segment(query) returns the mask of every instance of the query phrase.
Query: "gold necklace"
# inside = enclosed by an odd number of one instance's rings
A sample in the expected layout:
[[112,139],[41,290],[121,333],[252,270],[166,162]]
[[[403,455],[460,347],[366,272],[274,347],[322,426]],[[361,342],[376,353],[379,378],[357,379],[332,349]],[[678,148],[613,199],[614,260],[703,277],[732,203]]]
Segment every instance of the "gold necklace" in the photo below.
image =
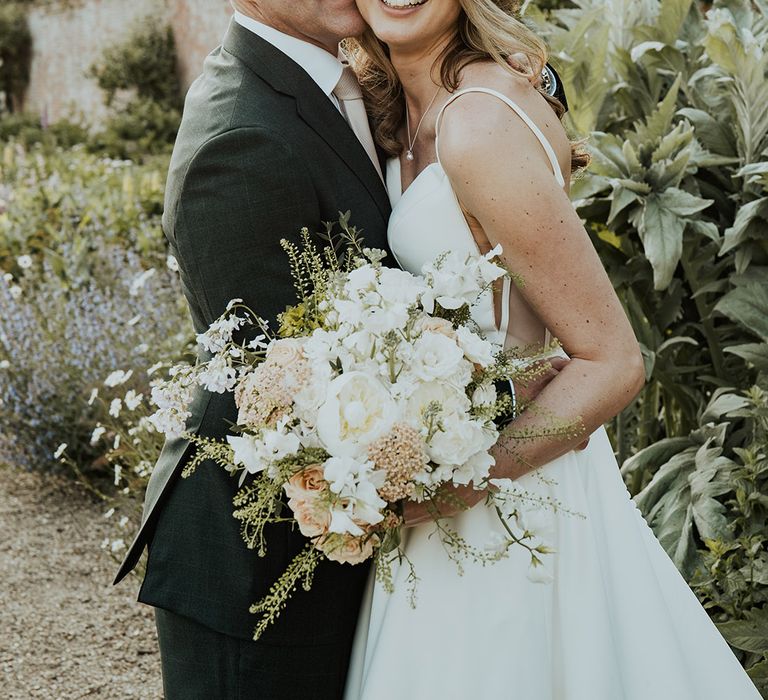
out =
[[417,125],[413,139],[411,139],[408,104],[406,99],[406,119],[408,142],[408,148],[406,152],[406,160],[410,161],[414,160],[413,148],[415,144],[421,126],[427,114],[433,105],[443,86],[439,86],[436,92]]

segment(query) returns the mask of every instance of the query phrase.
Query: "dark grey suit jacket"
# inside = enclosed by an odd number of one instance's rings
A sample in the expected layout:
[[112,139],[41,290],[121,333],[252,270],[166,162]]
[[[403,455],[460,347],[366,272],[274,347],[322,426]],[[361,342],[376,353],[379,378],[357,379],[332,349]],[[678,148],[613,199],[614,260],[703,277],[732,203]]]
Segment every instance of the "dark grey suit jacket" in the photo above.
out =
[[[233,22],[221,46],[207,58],[202,75],[189,90],[169,173],[163,225],[170,247],[179,262],[182,284],[197,333],[205,330],[224,310],[231,298],[239,298],[270,321],[296,299],[287,258],[280,246],[280,238],[297,239],[301,227],[322,231],[321,222],[338,219],[339,211],[352,211],[352,223],[361,228],[367,245],[386,249],[386,229],[390,208],[385,188],[365,151],[337,109],[302,69],[277,49]],[[251,639],[255,621],[248,613],[249,605],[263,596],[305,541],[287,525],[276,525],[268,531],[268,556],[261,558],[246,548],[231,510],[236,484],[219,466],[204,462],[190,479],[178,478],[193,449],[184,438],[167,441],[148,486],[142,527],[117,575],[116,583],[135,566],[145,546],[149,544],[147,572],[139,597],[144,602],[182,614],[226,635]],[[349,647],[368,567],[323,563],[310,592],[298,591],[280,620],[262,637],[264,644],[337,644]],[[232,396],[199,392],[187,428],[204,436],[223,437],[237,416]]]

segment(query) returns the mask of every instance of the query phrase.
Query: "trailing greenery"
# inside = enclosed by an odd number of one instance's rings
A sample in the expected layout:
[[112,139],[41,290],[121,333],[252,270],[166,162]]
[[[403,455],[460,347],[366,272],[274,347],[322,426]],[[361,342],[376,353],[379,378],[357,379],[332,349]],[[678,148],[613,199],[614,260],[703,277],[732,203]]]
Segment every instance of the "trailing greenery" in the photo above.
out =
[[[573,196],[638,334],[646,364],[647,384],[637,401],[614,421],[612,434],[628,485],[665,548],[705,602],[765,694],[768,683],[768,575],[765,531],[768,514],[765,416],[768,360],[768,111],[768,3],[764,0],[720,0],[706,14],[695,0],[574,0],[575,9],[554,10],[544,26],[569,96],[571,130],[589,138],[594,165],[574,186]],[[529,15],[544,18],[535,8]]]
[[5,96],[5,107],[7,111],[16,112],[20,110],[24,94],[29,82],[32,51],[32,38],[28,24],[26,11],[21,3],[12,2],[0,4],[0,92]]

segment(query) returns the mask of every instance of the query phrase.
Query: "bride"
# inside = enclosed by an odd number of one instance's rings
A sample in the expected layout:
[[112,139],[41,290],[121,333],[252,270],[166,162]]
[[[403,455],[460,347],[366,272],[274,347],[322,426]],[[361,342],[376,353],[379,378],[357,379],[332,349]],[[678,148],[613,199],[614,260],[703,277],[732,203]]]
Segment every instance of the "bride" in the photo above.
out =
[[[373,583],[363,610],[347,686],[346,700],[467,700],[759,700],[756,689],[629,498],[602,425],[629,404],[643,383],[643,364],[631,327],[567,194],[569,176],[582,157],[571,146],[550,102],[505,60],[520,51],[539,69],[547,59],[542,41],[514,17],[513,0],[357,0],[370,29],[354,49],[357,70],[370,104],[378,145],[388,153],[387,182],[393,208],[387,237],[399,265],[414,273],[445,250],[487,250],[501,243],[506,264],[520,284],[495,291],[472,314],[485,333],[508,346],[545,345],[550,330],[572,359],[536,400],[543,411],[523,411],[513,424],[519,429],[545,429],[548,414],[579,421],[592,439],[584,451],[573,450],[583,437],[538,439],[496,454],[495,478],[513,479],[524,489],[559,501],[569,513],[533,507],[523,514],[524,524],[555,550],[531,576],[528,553],[518,546],[502,561],[487,566],[467,561],[462,576],[444,551],[426,510],[414,504],[406,513],[410,527],[404,548],[419,578],[417,605],[410,605],[407,566],[394,573],[394,594]],[[453,516],[451,525],[469,542],[481,547],[501,525],[480,492],[462,493],[474,508]]]

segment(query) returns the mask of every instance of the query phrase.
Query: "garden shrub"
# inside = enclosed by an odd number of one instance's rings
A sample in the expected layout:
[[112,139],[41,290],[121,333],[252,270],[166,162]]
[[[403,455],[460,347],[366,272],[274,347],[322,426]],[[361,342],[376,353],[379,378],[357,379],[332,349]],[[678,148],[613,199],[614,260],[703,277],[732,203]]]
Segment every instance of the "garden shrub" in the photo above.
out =
[[569,127],[578,135],[588,136],[594,164],[574,185],[573,197],[638,335],[646,365],[647,384],[636,402],[614,421],[611,432],[630,490],[671,557],[691,582],[764,693],[768,687],[768,576],[765,531],[767,517],[765,403],[768,375],[768,111],[768,4],[763,0],[720,0],[706,12],[692,0],[574,0],[575,9],[554,10],[544,26],[570,99]]
[[115,106],[117,92],[128,91],[131,95],[126,104],[120,104],[112,112],[103,131],[94,137],[93,147],[119,157],[138,158],[148,153],[169,152],[175,139],[181,118],[182,90],[177,71],[177,56],[172,30],[151,16],[137,23],[127,39],[121,44],[107,49],[101,60],[92,66],[90,72],[104,92],[107,106]]
[[32,49],[32,38],[27,20],[26,11],[22,4],[13,2],[0,4],[0,92],[5,96],[5,106],[6,110],[14,113],[20,111],[25,91],[29,83]]

